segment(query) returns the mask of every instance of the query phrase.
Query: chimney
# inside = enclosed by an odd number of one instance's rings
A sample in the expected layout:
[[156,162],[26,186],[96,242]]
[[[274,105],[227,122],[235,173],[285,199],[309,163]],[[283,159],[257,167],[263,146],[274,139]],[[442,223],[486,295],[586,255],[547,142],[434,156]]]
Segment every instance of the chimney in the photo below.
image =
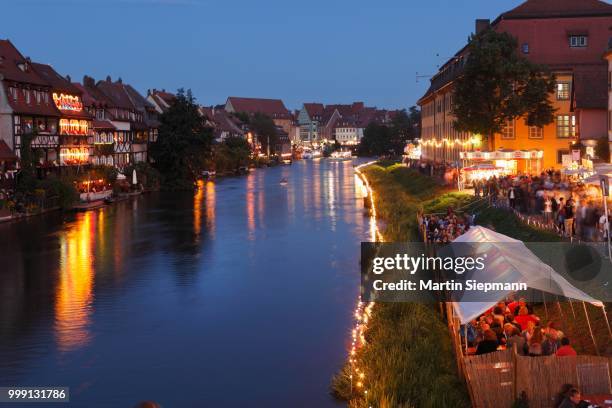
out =
[[117,80],[117,83],[122,84],[122,80],[120,76]]
[[111,76],[109,75],[107,75],[106,80],[106,82],[111,82]]
[[71,78],[70,75],[66,75],[66,80],[69,82],[71,82]]
[[475,22],[475,34],[477,35],[488,28],[489,28],[490,24],[490,20],[488,19],[476,19]]

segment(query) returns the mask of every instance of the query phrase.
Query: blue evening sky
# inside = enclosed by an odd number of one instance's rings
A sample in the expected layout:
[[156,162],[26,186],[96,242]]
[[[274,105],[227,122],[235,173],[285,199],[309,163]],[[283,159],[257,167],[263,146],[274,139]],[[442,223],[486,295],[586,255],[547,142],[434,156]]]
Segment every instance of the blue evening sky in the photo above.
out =
[[0,0],[0,38],[8,38],[26,55],[37,61],[51,64],[60,72],[80,81],[85,73],[100,79],[110,75],[113,79],[120,77],[144,93],[149,88],[175,90],[180,87],[191,88],[201,104],[222,104],[228,96],[270,97],[281,98],[289,109],[299,108],[303,102],[344,103],[359,100],[383,108],[403,108],[415,104],[428,85],[428,78],[415,81],[415,74],[433,74],[438,65],[464,45],[476,18],[492,18],[520,4],[522,0],[430,0],[424,1],[390,0],[369,1],[355,0],[313,0],[307,1],[247,0]]

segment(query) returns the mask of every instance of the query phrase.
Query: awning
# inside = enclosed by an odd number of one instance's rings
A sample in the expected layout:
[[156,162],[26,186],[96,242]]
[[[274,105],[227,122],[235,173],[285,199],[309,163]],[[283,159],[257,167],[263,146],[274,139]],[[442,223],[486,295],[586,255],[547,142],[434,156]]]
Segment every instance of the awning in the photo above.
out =
[[[480,226],[476,226],[454,240],[453,243],[486,243],[487,267],[481,270],[476,270],[471,279],[484,282],[523,282],[530,288],[564,297],[588,302],[599,307],[603,307],[603,303],[593,298],[572,285],[551,267],[543,262],[520,241]],[[479,301],[470,301],[470,295],[466,292],[461,302],[453,302],[453,306],[463,325],[485,312],[495,305],[497,301],[505,299],[512,291],[497,291],[497,299],[485,302]]]

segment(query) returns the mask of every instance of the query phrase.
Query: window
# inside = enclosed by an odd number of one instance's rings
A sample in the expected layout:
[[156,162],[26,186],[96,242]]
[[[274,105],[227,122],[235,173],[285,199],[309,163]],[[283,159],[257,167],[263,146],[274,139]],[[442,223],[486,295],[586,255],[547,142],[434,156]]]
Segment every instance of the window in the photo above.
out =
[[568,155],[570,154],[569,150],[563,149],[557,151],[557,164],[561,164],[563,163],[563,159],[562,161],[564,155]]
[[527,43],[523,43],[521,47],[522,53],[527,54],[529,54],[529,44]]
[[586,47],[588,44],[588,37],[585,35],[573,35],[569,37],[569,41],[570,47],[574,48],[581,47]]
[[501,134],[501,138],[504,139],[513,139],[515,138],[515,134],[514,121],[513,119],[509,120],[508,120],[502,128]]
[[568,100],[570,95],[570,84],[567,82],[558,82],[556,88],[556,94],[557,100]]
[[543,128],[538,126],[529,126],[528,131],[528,137],[531,139],[542,139],[543,137]]
[[575,136],[575,115],[557,115],[557,138],[569,138]]
[[29,90],[24,90],[24,92],[26,104],[30,104],[31,100],[31,95]]

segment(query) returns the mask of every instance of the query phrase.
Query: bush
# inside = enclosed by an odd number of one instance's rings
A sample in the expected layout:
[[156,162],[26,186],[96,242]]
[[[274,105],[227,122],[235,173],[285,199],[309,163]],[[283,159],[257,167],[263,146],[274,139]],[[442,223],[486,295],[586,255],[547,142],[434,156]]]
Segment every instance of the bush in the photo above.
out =
[[146,191],[156,191],[160,189],[161,179],[159,171],[146,162],[138,162],[140,163],[131,164],[125,167],[123,173],[131,186],[133,170],[136,170],[138,184],[141,184]]
[[71,178],[62,178],[55,176],[49,176],[47,179],[43,180],[38,183],[39,189],[44,190],[44,197],[48,199],[57,197],[58,205],[63,209],[70,209],[78,201],[79,197],[78,191],[77,191]]

